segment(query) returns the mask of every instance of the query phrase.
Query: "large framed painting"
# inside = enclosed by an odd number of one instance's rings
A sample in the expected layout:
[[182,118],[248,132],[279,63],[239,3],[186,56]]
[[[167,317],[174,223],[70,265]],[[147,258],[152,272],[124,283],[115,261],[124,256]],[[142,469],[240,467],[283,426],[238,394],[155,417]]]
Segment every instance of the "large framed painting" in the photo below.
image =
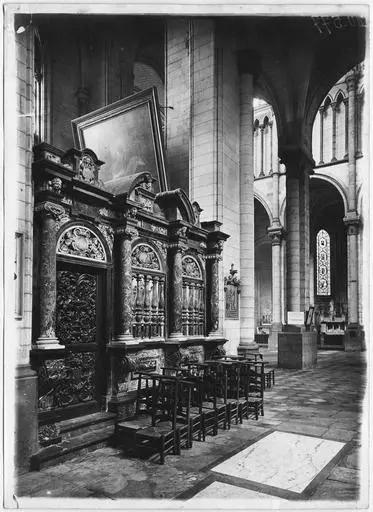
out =
[[154,187],[155,192],[168,190],[164,162],[163,149],[156,88],[154,87],[135,94],[73,120],[72,127],[75,146],[79,149],[89,148],[95,152],[98,158],[104,162],[100,170],[100,178],[103,182],[106,189],[115,194],[120,194],[123,190],[124,183],[128,182],[127,177],[141,172],[148,172],[155,178]]

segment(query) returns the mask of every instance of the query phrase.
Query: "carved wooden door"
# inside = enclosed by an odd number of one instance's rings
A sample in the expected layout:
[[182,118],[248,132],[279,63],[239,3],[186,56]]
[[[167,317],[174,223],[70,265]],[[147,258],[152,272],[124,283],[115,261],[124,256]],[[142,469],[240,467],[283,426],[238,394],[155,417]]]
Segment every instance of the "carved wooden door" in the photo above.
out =
[[105,315],[103,297],[103,289],[104,271],[100,269],[64,264],[58,267],[57,276],[56,333],[59,340],[66,348],[66,354],[61,363],[61,373],[57,390],[55,390],[55,406],[65,408],[73,405],[77,416],[100,409],[106,390],[104,323]]

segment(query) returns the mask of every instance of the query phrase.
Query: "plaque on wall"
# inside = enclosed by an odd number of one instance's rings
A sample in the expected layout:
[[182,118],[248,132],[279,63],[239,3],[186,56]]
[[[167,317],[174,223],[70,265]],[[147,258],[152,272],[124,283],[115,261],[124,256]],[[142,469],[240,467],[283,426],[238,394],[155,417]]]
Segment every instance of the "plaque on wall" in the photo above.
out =
[[120,194],[128,182],[128,177],[141,172],[149,172],[155,180],[153,187],[155,192],[168,190],[165,170],[158,107],[156,87],[135,94],[73,120],[72,124],[74,143],[80,149],[89,148],[95,152],[104,163],[100,169],[100,177],[106,189],[115,194]]
[[239,319],[239,303],[240,285],[240,281],[236,274],[237,274],[237,271],[232,263],[230,271],[228,276],[224,278],[225,304],[225,319]]

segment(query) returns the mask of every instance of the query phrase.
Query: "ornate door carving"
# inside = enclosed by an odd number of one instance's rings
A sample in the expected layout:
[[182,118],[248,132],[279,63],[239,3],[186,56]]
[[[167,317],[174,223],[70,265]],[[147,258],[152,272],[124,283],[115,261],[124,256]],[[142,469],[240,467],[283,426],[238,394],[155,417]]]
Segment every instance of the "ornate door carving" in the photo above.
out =
[[88,266],[86,270],[78,266],[71,265],[57,270],[56,330],[59,341],[67,348],[63,357],[44,360],[38,370],[39,378],[39,410],[44,411],[65,408],[72,405],[83,405],[78,410],[77,415],[84,413],[89,403],[90,410],[100,408],[100,395],[104,390],[104,373],[101,367],[100,347],[97,317],[103,313],[97,310],[100,275]]

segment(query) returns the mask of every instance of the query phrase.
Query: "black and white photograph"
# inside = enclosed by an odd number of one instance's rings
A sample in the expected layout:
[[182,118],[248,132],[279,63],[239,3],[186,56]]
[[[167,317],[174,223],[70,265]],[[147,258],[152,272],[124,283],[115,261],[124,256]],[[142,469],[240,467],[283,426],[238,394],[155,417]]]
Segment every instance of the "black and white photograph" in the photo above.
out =
[[372,228],[370,202],[373,192],[370,159],[370,6],[356,3],[223,3],[199,2],[120,3],[3,2],[3,57],[2,302],[3,508],[26,510],[367,510],[371,505],[371,412],[369,386],[371,375]]

